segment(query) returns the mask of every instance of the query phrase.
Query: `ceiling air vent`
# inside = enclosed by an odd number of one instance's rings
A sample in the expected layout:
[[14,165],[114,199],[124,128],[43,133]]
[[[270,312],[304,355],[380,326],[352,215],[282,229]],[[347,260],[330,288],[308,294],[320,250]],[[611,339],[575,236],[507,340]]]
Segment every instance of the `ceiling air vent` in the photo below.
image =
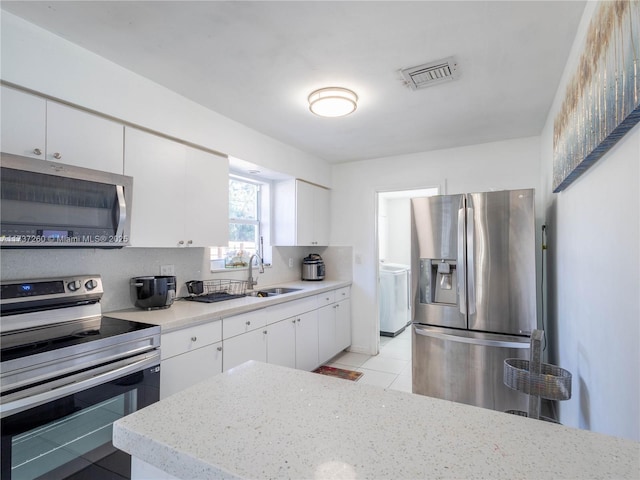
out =
[[457,78],[458,74],[458,67],[454,57],[449,57],[444,59],[413,67],[402,69],[401,73],[404,78],[406,84],[413,90],[430,86]]

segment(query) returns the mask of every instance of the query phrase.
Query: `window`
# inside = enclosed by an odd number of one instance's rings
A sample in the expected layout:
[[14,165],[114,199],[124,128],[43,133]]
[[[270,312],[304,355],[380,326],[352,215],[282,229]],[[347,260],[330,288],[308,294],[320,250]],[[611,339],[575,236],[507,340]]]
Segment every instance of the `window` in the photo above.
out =
[[234,268],[247,267],[250,258],[255,252],[260,254],[261,224],[262,184],[248,179],[232,175],[229,180],[229,243],[227,247],[211,247],[211,269]]

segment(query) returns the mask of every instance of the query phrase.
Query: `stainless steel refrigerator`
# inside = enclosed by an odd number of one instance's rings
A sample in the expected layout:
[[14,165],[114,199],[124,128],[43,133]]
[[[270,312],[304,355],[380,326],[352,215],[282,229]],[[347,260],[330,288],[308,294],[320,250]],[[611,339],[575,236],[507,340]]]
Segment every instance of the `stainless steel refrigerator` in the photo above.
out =
[[414,310],[412,329],[412,360],[413,392],[501,411],[512,409],[527,410],[527,395],[503,386],[503,362],[505,358],[529,358],[530,335],[537,325],[536,310],[535,235],[534,189],[437,196],[412,199],[412,291]]

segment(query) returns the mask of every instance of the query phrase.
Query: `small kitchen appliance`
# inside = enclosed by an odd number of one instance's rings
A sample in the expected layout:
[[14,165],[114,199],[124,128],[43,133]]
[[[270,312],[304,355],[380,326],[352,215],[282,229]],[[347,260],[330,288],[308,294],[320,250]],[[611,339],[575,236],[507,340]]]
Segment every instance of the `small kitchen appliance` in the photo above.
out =
[[102,316],[100,301],[103,293],[101,277],[96,274],[79,276],[2,282],[0,300],[0,400],[1,436],[0,477],[4,480],[27,478],[131,478],[131,457],[112,445],[112,425],[116,420],[159,400],[160,376],[160,326]]
[[176,295],[176,276],[145,276],[132,278],[130,283],[132,299],[136,307],[148,310],[169,308],[172,304]]
[[324,262],[319,254],[310,254],[303,259],[302,268],[302,280],[315,281],[319,281],[324,279],[325,275],[325,266]]

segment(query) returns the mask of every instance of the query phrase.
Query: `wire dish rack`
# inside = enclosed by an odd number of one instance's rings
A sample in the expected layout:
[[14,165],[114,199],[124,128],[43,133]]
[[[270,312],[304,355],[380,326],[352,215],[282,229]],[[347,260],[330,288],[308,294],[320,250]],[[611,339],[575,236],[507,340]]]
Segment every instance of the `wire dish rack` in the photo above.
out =
[[525,412],[517,410],[507,410],[507,413],[558,423],[554,420],[540,415],[540,399],[557,400],[567,400],[571,398],[571,392],[572,376],[570,372],[559,367],[541,362],[541,342],[543,331],[535,329],[531,337],[530,360],[515,358],[505,359],[503,370],[503,383],[510,388],[529,395],[529,411]]
[[199,302],[210,303],[243,297],[246,295],[248,281],[224,279],[217,279],[215,280],[203,280],[186,282],[189,295],[186,299]]

